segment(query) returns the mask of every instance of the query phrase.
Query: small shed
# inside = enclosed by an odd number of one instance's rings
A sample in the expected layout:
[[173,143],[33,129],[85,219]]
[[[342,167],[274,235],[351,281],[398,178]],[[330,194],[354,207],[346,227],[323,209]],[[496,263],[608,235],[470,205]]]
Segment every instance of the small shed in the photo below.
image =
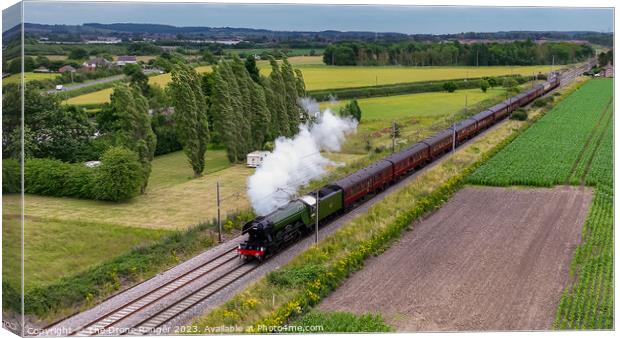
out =
[[255,151],[250,153],[246,155],[247,161],[247,166],[250,167],[256,168],[260,166],[263,162],[264,158],[271,152],[265,151]]

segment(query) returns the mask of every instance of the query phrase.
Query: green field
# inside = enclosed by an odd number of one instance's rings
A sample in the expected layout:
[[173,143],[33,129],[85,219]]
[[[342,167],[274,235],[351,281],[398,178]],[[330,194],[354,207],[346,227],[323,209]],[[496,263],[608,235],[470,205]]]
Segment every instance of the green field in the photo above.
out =
[[[42,73],[24,72],[24,78],[25,82],[36,80],[53,80],[60,75],[57,73]],[[2,85],[13,84],[18,84],[21,80],[21,74],[14,74],[2,79]]]
[[[583,230],[584,237],[582,242],[577,248],[571,264],[571,277],[577,277],[577,281],[565,289],[559,304],[554,325],[555,329],[583,329],[587,330],[596,329],[614,329],[614,265],[613,261],[614,253],[614,225],[613,188],[608,186],[598,188]],[[607,171],[612,172],[611,167]]]
[[477,170],[470,178],[470,183],[502,186],[517,185],[549,186],[559,184],[584,184],[596,187],[595,197],[582,232],[582,241],[576,250],[571,263],[571,283],[564,291],[557,310],[554,329],[613,329],[613,258],[614,254],[613,199],[613,81],[609,79],[591,80],[559,104],[519,137]]
[[568,183],[575,177],[581,179],[585,172],[579,170],[580,166],[586,165],[593,154],[598,140],[607,127],[613,110],[610,106],[613,93],[611,79],[591,80],[573,94],[559,104],[514,142],[474,173],[470,180],[477,184],[500,186],[519,185],[548,186]]
[[[551,71],[551,66],[484,67],[402,67],[398,66],[380,67],[350,67],[328,66],[324,65],[320,56],[300,56],[288,58],[292,65],[302,70],[307,90],[358,87],[424,81],[470,78],[516,74],[527,75],[533,75],[539,72],[545,73]],[[75,97],[68,100],[67,104],[99,104],[108,102],[112,89],[107,89]],[[165,87],[171,79],[169,74],[162,74],[150,78],[148,83]],[[270,71],[269,62],[263,60],[256,63],[263,75],[268,75]],[[201,66],[196,69],[202,73],[211,71],[211,66]]]
[[[58,220],[42,217],[26,217],[24,230],[25,238],[24,256],[25,264],[26,287],[43,284],[67,275],[77,273],[136,247],[146,246],[159,240],[168,235],[170,231],[159,229],[144,229],[106,223],[91,222],[86,218],[78,221]],[[4,214],[2,231],[3,247],[3,271],[4,281],[16,286],[20,284],[20,275],[15,272],[20,270],[20,238],[21,228],[18,216]]]
[[[298,57],[289,59],[294,66],[302,70],[307,90],[315,90],[359,87],[402,83],[469,78],[477,78],[487,76],[493,76],[517,74],[526,75],[534,75],[539,72],[544,73],[551,71],[551,66],[512,66],[474,67],[418,67],[384,66],[379,67],[365,66],[328,66],[322,63],[322,57]],[[269,67],[264,63],[258,63],[263,75],[269,74]]]
[[[392,119],[406,117],[425,117],[451,114],[465,107],[466,97],[468,105],[473,105],[479,102],[496,96],[505,94],[504,90],[500,88],[490,89],[485,93],[478,89],[455,91],[454,93],[440,92],[424,93],[361,99],[358,102],[363,113],[362,117],[362,121],[380,119]],[[321,103],[321,109],[330,108],[335,111],[339,110],[343,106],[349,101],[341,101],[334,104],[326,102]]]

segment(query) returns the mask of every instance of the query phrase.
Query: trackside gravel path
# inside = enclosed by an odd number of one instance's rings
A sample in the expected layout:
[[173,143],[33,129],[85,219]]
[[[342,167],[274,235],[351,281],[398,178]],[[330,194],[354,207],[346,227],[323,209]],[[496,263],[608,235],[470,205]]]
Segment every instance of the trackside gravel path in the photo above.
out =
[[529,330],[550,329],[553,322],[561,293],[569,281],[569,266],[572,255],[580,240],[580,234],[592,197],[590,188],[558,187],[548,189],[465,188],[456,194],[446,205],[426,219],[413,225],[413,230],[405,234],[401,240],[380,256],[370,260],[365,268],[351,277],[338,289],[321,303],[320,310],[339,310],[359,313],[378,312],[399,331]]

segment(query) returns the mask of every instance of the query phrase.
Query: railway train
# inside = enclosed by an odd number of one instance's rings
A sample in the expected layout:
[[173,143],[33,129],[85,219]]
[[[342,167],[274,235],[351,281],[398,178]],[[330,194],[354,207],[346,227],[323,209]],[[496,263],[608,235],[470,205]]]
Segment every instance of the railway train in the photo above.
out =
[[561,76],[557,73],[551,73],[546,82],[535,86],[492,107],[471,117],[458,122],[452,126],[420,142],[414,144],[403,150],[377,161],[362,169],[282,206],[265,216],[258,217],[243,226],[242,233],[248,233],[248,239],[237,247],[237,253],[245,258],[263,260],[303,237],[314,229],[317,216],[316,211],[318,202],[318,219],[321,224],[328,219],[346,212],[366,198],[386,188],[403,177],[433,161],[507,117],[512,111],[529,103],[559,86]]

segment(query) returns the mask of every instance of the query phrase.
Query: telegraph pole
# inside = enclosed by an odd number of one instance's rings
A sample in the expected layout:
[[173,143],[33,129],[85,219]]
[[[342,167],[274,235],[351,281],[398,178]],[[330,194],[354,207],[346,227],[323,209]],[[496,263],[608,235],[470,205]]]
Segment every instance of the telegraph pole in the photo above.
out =
[[392,154],[393,154],[395,150],[395,146],[396,128],[396,123],[394,120],[392,123]]
[[315,205],[316,205],[315,211],[316,215],[315,220],[315,244],[318,245],[319,237],[319,191],[317,188],[316,195]]
[[221,220],[220,201],[220,185],[219,181],[217,181],[216,186],[216,191],[217,211],[217,215],[218,235],[218,240],[221,244],[222,240],[222,231]]

